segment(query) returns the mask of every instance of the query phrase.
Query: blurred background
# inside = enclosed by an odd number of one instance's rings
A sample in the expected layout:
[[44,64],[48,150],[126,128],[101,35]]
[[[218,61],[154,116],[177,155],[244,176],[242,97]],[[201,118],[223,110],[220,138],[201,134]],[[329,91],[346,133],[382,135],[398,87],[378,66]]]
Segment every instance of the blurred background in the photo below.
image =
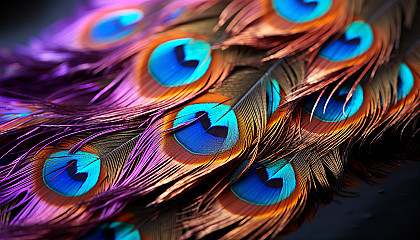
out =
[[[334,202],[327,206],[320,208],[314,219],[310,222],[306,221],[301,227],[283,239],[292,240],[309,239],[313,240],[356,239],[381,239],[385,240],[404,239],[420,239],[420,162],[410,162],[397,167],[391,171],[387,178],[383,179],[380,183],[372,185],[365,183],[361,183],[361,188],[351,191],[359,196],[351,198],[336,197]],[[31,37],[35,36],[43,29],[58,20],[72,13],[76,5],[84,1],[82,0],[13,0],[11,1],[2,1],[0,8],[0,47],[10,48],[18,44],[26,44]],[[399,140],[394,137],[388,145],[392,148],[393,142]],[[420,139],[418,136],[416,141]]]

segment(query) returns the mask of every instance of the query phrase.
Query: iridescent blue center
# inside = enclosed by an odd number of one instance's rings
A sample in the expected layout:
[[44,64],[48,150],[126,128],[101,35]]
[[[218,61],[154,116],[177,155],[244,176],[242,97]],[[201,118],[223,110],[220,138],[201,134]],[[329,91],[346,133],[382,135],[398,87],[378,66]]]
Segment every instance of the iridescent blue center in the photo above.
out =
[[164,20],[165,24],[167,22],[170,22],[176,19],[182,14],[185,9],[185,7],[181,7],[181,8],[176,9],[169,15],[167,19]]
[[[363,103],[363,90],[361,86],[358,86],[350,99],[347,103],[345,107],[344,106],[347,96],[352,86],[344,85],[339,87],[332,96],[324,112],[324,107],[327,102],[329,95],[328,93],[324,93],[319,102],[313,113],[313,116],[320,120],[327,122],[337,122],[345,119],[353,115],[359,110]],[[316,93],[309,96],[303,100],[303,108],[310,114],[319,95]],[[343,112],[343,106],[344,108],[344,113]]]
[[93,42],[102,43],[115,42],[123,39],[134,32],[138,27],[140,23],[144,16],[143,12],[137,9],[125,9],[112,12],[107,14],[101,18],[93,25],[90,33],[90,37]]
[[331,61],[336,61],[336,62],[348,60],[356,57],[361,55],[367,51],[373,43],[374,38],[373,31],[369,24],[362,21],[355,21],[349,26],[345,32],[339,39],[332,41],[328,42],[320,51],[319,56],[329,59]]
[[248,172],[231,185],[232,192],[240,199],[249,203],[262,206],[271,205],[279,202],[289,197],[296,187],[296,183],[295,172],[291,164],[287,160],[281,159],[269,164],[259,164]]
[[397,90],[398,94],[398,100],[399,100],[406,97],[409,92],[410,92],[414,85],[414,77],[412,72],[409,67],[405,64],[401,63],[398,76]]
[[174,127],[196,120],[194,122],[189,124],[181,129],[176,131],[174,135],[176,140],[186,149],[192,153],[203,155],[211,155],[223,152],[232,148],[239,139],[239,134],[237,118],[230,106],[217,103],[201,103],[187,106],[180,111],[174,121]]
[[281,16],[292,22],[306,22],[311,21],[324,15],[330,8],[332,4],[332,0],[272,0],[272,5],[275,11]]
[[80,151],[73,154],[69,154],[68,151],[62,151],[51,154],[45,162],[43,169],[43,176],[44,182],[50,189],[59,194],[68,197],[73,197],[82,195],[92,189],[98,181],[101,167],[99,157],[91,153]]
[[158,83],[167,87],[177,87],[189,84],[201,78],[205,74],[209,67],[212,58],[211,53],[210,44],[201,40],[189,38],[183,38],[166,42],[160,45],[155,49],[150,57],[148,64],[148,68],[149,72]]

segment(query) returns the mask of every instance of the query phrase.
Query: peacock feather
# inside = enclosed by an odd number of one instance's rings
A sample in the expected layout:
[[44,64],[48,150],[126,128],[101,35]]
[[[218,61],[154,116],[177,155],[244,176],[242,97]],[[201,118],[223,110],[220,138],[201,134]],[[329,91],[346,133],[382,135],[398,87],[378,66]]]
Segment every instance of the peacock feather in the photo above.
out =
[[[49,27],[27,45],[0,51],[0,231],[3,239],[151,239],[279,239],[297,228],[307,219],[312,218],[319,207],[329,203],[362,180],[376,182],[382,177],[381,169],[394,167],[402,158],[419,159],[418,126],[420,107],[420,15],[416,0],[123,0],[87,0],[73,14]],[[395,150],[376,150],[390,141],[395,143]],[[388,160],[383,157],[388,153],[396,158]]]

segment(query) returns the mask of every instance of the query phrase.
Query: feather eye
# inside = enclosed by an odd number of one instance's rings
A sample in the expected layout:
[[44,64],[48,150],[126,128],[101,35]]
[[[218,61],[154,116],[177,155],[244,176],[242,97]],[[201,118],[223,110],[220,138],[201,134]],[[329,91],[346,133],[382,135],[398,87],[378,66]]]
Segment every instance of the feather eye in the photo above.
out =
[[169,134],[164,137],[163,148],[166,153],[177,161],[181,161],[185,164],[198,164],[207,163],[217,155],[217,161],[222,161],[227,158],[231,158],[239,153],[236,153],[242,149],[243,140],[239,141],[241,135],[243,135],[244,129],[243,125],[240,125],[237,114],[231,108],[229,105],[225,105],[230,100],[223,96],[216,94],[207,94],[167,116],[165,122],[167,122],[165,129],[174,129],[172,134]]
[[111,2],[95,5],[86,6],[81,14],[73,18],[66,19],[52,26],[49,30],[51,36],[42,40],[46,43],[42,43],[42,47],[46,49],[55,49],[58,47],[70,50],[101,51],[107,51],[108,54],[120,46],[136,39],[142,39],[148,33],[153,32],[157,25],[161,20],[154,14],[147,11],[151,8],[159,6],[158,3],[151,3],[150,1],[139,0],[119,3]]
[[[296,189],[296,179],[295,172],[292,165],[286,159],[281,159],[269,164],[260,164],[244,175],[230,186],[230,191],[247,205],[267,206],[279,203],[289,197]],[[249,208],[247,207],[242,207],[238,206],[238,208]],[[232,203],[226,202],[227,206]],[[236,170],[242,171],[243,169]]]
[[66,151],[60,151],[52,154],[46,159],[43,168],[43,172],[42,174],[45,185],[58,194],[68,197],[73,197],[83,195],[92,189],[98,182],[101,169],[100,159],[97,155],[87,152],[79,151],[73,154],[70,154]]
[[218,153],[223,152],[232,148],[238,140],[239,136],[238,124],[236,116],[229,106],[217,103],[200,103],[187,106],[178,113],[174,121],[174,129],[193,120],[200,119],[179,130],[175,131],[174,138],[186,149],[192,153],[203,155],[212,155]]
[[177,87],[188,84],[198,80],[205,74],[209,67],[212,59],[211,54],[210,44],[204,41],[190,38],[182,38],[165,42],[158,46],[151,54],[148,64],[148,68],[149,72],[156,81],[163,86],[168,87]]
[[362,21],[356,21],[351,23],[341,37],[338,39],[328,43],[320,50],[319,56],[323,57],[331,61],[337,62],[342,61],[348,60],[359,56],[369,49],[373,42],[374,34],[372,29],[369,24],[365,23]]
[[278,0],[272,0],[273,7],[276,12],[283,17],[290,21],[297,22],[306,22],[311,21],[324,15],[328,12],[332,5],[332,0],[288,0],[284,1]]
[[397,99],[399,100],[406,97],[410,92],[412,89],[414,85],[414,77],[412,72],[408,66],[404,63],[401,63],[399,70],[398,76],[397,89]]
[[189,221],[185,221],[184,225],[187,230],[181,239],[187,239],[191,236],[196,236],[201,239],[214,231],[206,231],[210,226],[215,229],[223,228],[227,226],[239,224],[236,228],[229,229],[220,239],[229,239],[246,238],[253,239],[258,236],[263,239],[268,238],[277,232],[282,230],[287,224],[301,212],[308,195],[309,190],[308,179],[308,167],[305,162],[305,157],[296,155],[293,159],[289,160],[280,158],[262,161],[256,164],[244,173],[242,173],[249,163],[249,160],[242,162],[238,168],[234,171],[230,177],[231,180],[235,179],[241,173],[239,177],[222,190],[216,190],[221,192],[214,195],[215,199],[209,200],[210,204],[202,213],[197,215]]
[[325,92],[322,91],[316,92],[307,97],[302,100],[302,105],[303,109],[302,114],[302,128],[312,133],[323,134],[340,133],[337,135],[330,135],[337,138],[337,141],[342,141],[347,138],[343,134],[350,133],[363,124],[367,116],[368,110],[371,105],[371,98],[369,92],[364,90],[362,86],[358,85],[348,101],[347,100],[349,94],[352,87],[351,84],[347,83],[342,85],[336,89],[332,95],[329,87]]
[[[108,1],[92,4],[85,6],[80,14],[73,18],[66,19],[53,26],[49,30],[51,36],[42,40],[46,42],[41,44],[44,49],[54,49],[58,46],[69,50],[106,51],[109,55],[113,50],[124,45],[135,44],[136,41],[140,41],[154,33],[170,25],[181,13],[186,4],[180,1],[169,4],[164,1],[136,0],[128,1]],[[155,11],[155,9],[161,9],[161,11]],[[179,11],[173,9],[173,8],[180,9]],[[102,54],[98,56],[104,57]]]
[[363,103],[364,99],[363,88],[359,85],[357,87],[349,101],[346,104],[346,98],[350,91],[351,86],[343,85],[338,88],[331,97],[328,102],[329,94],[324,94],[319,100],[317,105],[314,110],[315,104],[319,95],[313,94],[303,100],[303,109],[309,113],[313,112],[313,116],[322,121],[327,122],[336,122],[341,121],[354,115],[361,107]]
[[277,80],[273,79],[267,81],[266,92],[267,112],[267,116],[268,118],[276,111],[279,106],[284,100],[281,95],[281,91],[282,91]]
[[80,36],[82,44],[94,48],[103,48],[126,40],[133,36],[141,30],[141,23],[144,16],[142,9],[133,7],[125,8],[105,11],[97,13],[85,27]]

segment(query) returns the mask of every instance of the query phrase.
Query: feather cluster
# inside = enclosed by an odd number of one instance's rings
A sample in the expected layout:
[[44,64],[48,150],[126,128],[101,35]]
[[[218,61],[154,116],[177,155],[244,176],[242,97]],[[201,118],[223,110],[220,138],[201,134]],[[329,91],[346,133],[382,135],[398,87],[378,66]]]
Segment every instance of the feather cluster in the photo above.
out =
[[74,16],[64,19],[47,29],[27,46],[0,53],[0,214],[2,238],[9,239],[271,239],[280,237],[294,229],[321,203],[328,202],[341,186],[348,166],[360,160],[349,158],[349,152],[369,139],[379,138],[386,130],[408,125],[417,118],[420,108],[420,35],[411,29],[419,28],[416,0],[191,0],[91,0],[78,9]]

